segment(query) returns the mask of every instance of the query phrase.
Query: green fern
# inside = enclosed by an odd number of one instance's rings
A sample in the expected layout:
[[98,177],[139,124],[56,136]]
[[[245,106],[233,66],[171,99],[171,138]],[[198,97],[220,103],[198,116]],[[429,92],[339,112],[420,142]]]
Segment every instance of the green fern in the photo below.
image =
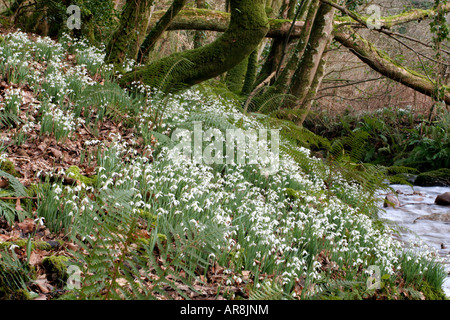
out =
[[284,299],[291,298],[289,295],[285,294],[283,290],[278,284],[274,282],[271,283],[267,281],[263,283],[262,283],[260,287],[260,288],[252,290],[249,295],[249,300],[280,300]]
[[194,292],[193,280],[207,269],[210,263],[209,258],[211,254],[219,254],[217,244],[224,244],[223,237],[223,230],[212,223],[202,231],[197,230],[194,226],[187,221],[183,221],[185,227],[165,217],[159,217],[155,223],[156,228],[150,230],[150,238],[138,238],[137,234],[141,228],[138,214],[133,213],[129,204],[134,195],[133,191],[121,190],[114,191],[101,191],[96,202],[106,204],[102,206],[95,204],[95,210],[89,215],[84,215],[74,227],[72,234],[78,235],[73,237],[73,241],[83,249],[72,253],[77,259],[76,265],[83,271],[83,282],[76,294],[80,299],[127,299],[131,300],[144,299],[155,299],[162,295],[170,298],[170,291],[174,292],[189,300],[185,287]]
[[[11,197],[16,198],[27,197],[28,195],[25,188],[19,180],[12,175],[4,171],[0,170],[0,177],[5,177],[9,181],[9,185],[11,190],[5,190],[0,193],[3,197]],[[29,215],[27,211],[21,210],[17,210],[15,205],[7,200],[5,201],[0,200],[0,216],[4,217],[11,226],[13,224],[16,217],[21,221],[22,220]]]

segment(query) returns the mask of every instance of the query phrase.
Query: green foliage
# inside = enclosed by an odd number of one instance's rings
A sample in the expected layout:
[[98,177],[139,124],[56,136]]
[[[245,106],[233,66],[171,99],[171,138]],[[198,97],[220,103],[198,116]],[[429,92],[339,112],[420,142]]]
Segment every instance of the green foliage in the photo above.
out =
[[360,161],[368,163],[397,167],[398,166],[414,168],[420,171],[448,167],[450,150],[449,117],[445,111],[439,113],[434,122],[430,123],[421,116],[416,116],[408,109],[386,108],[374,114],[370,114],[359,116],[344,115],[336,119],[329,119],[327,115],[320,115],[316,117],[308,117],[304,124],[310,130],[316,134],[326,137],[334,142],[349,139],[344,136],[352,136],[359,131],[362,139],[364,134],[368,136],[364,147],[358,150],[361,154]]
[[249,295],[249,300],[277,300],[288,299],[292,299],[290,296],[285,294],[283,290],[278,284],[274,282],[267,281],[263,283],[262,283],[259,288],[253,288]]
[[[210,253],[217,252],[217,228],[212,223],[204,232],[198,232],[192,225],[185,221],[185,226],[168,223],[164,217],[158,216],[154,229],[150,230],[150,239],[141,242],[137,249],[135,245],[135,235],[138,230],[138,215],[132,214],[129,203],[133,195],[133,191],[124,191],[103,191],[98,195],[102,203],[110,203],[110,198],[115,200],[114,206],[101,206],[94,204],[95,208],[91,215],[84,216],[77,228],[77,235],[73,235],[73,240],[82,248],[88,251],[89,256],[78,252],[73,252],[77,259],[77,265],[82,269],[84,276],[82,286],[76,293],[79,298],[84,299],[155,299],[158,294],[166,296],[169,288],[188,298],[179,288],[180,283],[192,288],[192,280],[196,278],[196,273],[199,268],[207,268],[210,262],[208,258]],[[155,275],[150,277],[150,272]],[[140,274],[145,276],[135,276]]]
[[8,254],[0,250],[2,257],[0,261],[0,300],[30,300],[30,295],[27,289],[26,283],[32,279],[32,272],[30,272],[29,268],[22,263],[15,254],[16,253]]
[[[5,190],[0,189],[0,195],[3,197],[27,197],[27,193],[24,187],[17,178],[10,174],[4,171],[0,170],[0,177],[4,177],[8,180],[9,184],[9,188]],[[0,200],[0,216],[4,216],[8,223],[12,225],[17,216],[18,220],[22,220],[29,215],[26,211],[22,210],[17,210],[16,207],[15,202]]]
[[398,160],[397,164],[405,165],[414,167],[421,171],[427,171],[442,168],[450,168],[450,128],[449,123],[450,116],[448,116],[443,120],[438,122],[433,126],[427,126],[422,123],[423,133],[421,134],[417,131],[412,131],[409,145],[414,147],[407,158]]

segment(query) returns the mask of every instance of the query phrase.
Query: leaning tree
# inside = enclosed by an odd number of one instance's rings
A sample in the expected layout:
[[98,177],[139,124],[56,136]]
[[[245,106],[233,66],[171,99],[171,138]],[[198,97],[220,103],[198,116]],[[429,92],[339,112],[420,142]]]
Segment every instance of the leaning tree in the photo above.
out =
[[[445,14],[450,11],[450,3],[437,0],[433,8],[426,10],[412,9],[401,14],[379,18],[375,28],[370,25],[370,17],[358,14],[347,7],[331,0],[252,0],[229,0],[229,12],[216,11],[200,8],[182,8],[187,1],[175,0],[167,11],[155,11],[148,23],[147,16],[143,15],[141,24],[135,24],[135,28],[145,25],[148,29],[146,38],[137,42],[124,32],[118,33],[111,43],[109,47],[114,49],[115,43],[132,43],[133,50],[125,51],[122,47],[121,52],[132,58],[146,56],[165,30],[176,30],[217,31],[222,33],[214,42],[189,50],[176,53],[141,66],[123,75],[121,82],[124,86],[134,81],[140,81],[152,86],[159,86],[163,80],[173,88],[193,85],[226,73],[229,88],[255,98],[270,94],[285,94],[291,98],[283,100],[283,107],[309,109],[323,78],[330,42],[338,42],[371,68],[384,76],[450,105],[450,88],[438,76],[434,78],[395,62],[388,54],[379,49],[358,31],[363,28],[393,37],[399,35],[392,31],[392,27],[412,21],[432,19],[436,32],[435,47],[449,39],[448,26],[445,20]],[[129,10],[143,10],[138,6],[147,0],[128,0],[121,19],[128,21]],[[272,42],[269,52],[258,69],[260,47],[263,41],[269,38]],[[444,47],[438,47],[441,58],[449,53]],[[267,5],[278,9],[276,13],[267,9]]]
[[[159,11],[153,10],[160,1],[148,0],[123,0],[124,4],[117,22],[118,26],[109,38],[107,46],[107,61],[116,65],[118,71],[126,58],[142,62],[133,70],[122,75],[121,84],[125,86],[134,81],[141,81],[148,85],[161,87],[164,83],[166,91],[193,85],[224,74],[226,83],[230,89],[247,96],[247,107],[250,100],[263,100],[273,95],[284,97],[280,102],[284,108],[309,110],[323,79],[330,45],[338,43],[375,71],[386,77],[450,106],[450,90],[448,81],[441,73],[411,68],[399,63],[384,51],[379,49],[362,30],[370,31],[372,35],[385,35],[414,51],[420,61],[424,56],[405,42],[431,47],[436,53],[433,59],[435,70],[448,66],[449,46],[449,27],[445,16],[450,10],[450,3],[445,0],[435,0],[432,9],[411,9],[396,15],[378,17],[375,25],[372,17],[359,14],[348,4],[353,1],[321,0],[225,0],[226,11],[207,10],[205,1],[194,1],[195,7],[186,7],[188,0],[172,0],[167,10]],[[197,38],[194,49],[175,53],[155,61],[147,62],[147,58],[164,32],[173,30],[196,30]],[[413,21],[427,20],[431,21],[430,25],[433,36],[430,42],[393,31],[394,27]],[[206,44],[198,39],[199,31],[216,31],[222,33],[212,42]],[[77,3],[85,7],[89,5],[90,11],[97,10],[96,2],[104,4],[121,1],[75,0],[61,3]],[[15,0],[13,17],[30,8],[30,1]],[[44,12],[62,2],[54,0],[33,0]],[[270,42],[270,49],[262,56],[262,49]]]

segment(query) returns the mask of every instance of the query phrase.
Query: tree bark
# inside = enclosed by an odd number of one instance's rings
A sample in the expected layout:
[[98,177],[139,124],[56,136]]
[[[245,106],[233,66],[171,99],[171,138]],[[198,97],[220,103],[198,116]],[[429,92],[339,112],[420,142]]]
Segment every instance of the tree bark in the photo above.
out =
[[[262,82],[270,76],[273,72],[277,70],[282,63],[283,57],[288,46],[292,41],[291,36],[287,40],[285,36],[284,38],[276,38],[272,41],[269,53],[262,66],[260,71],[255,80],[254,87],[258,86]],[[295,5],[297,1],[288,0],[283,3],[276,3],[277,7],[280,6],[280,16],[284,19],[293,19],[295,15],[295,11],[293,10],[289,11],[290,7],[295,9]],[[276,15],[272,15],[272,18],[276,18]],[[292,13],[292,17],[288,15]],[[292,22],[289,24],[292,25]]]
[[[256,48],[267,33],[269,26],[264,6],[265,0],[230,0],[231,17],[228,29],[217,39],[212,43],[199,48],[174,54],[134,70],[124,75],[121,80],[122,85],[126,85],[136,80],[154,87],[159,87],[165,90],[176,89],[173,87],[179,85],[190,86],[215,77],[229,70],[241,62]],[[184,67],[181,61],[189,61],[191,65]]]
[[171,6],[160,19],[152,28],[147,36],[143,42],[139,51],[137,60],[142,63],[143,58],[152,50],[157,41],[168,28],[171,23],[176,16],[186,4],[187,0],[174,0]]
[[106,53],[107,53],[106,62],[120,67],[127,58],[132,59],[136,59],[138,54],[139,47],[144,40],[147,33],[147,29],[153,0],[127,0],[121,15],[119,27],[115,32],[107,46]]
[[306,22],[301,31],[299,39],[297,45],[288,62],[285,67],[277,78],[274,84],[278,92],[283,93],[287,93],[290,83],[293,78],[295,72],[299,66],[300,61],[305,52],[306,47],[309,41],[315,18],[319,7],[320,1],[318,0],[311,0],[307,3],[308,9],[305,21]]
[[[289,89],[290,93],[296,97],[295,108],[301,108],[306,97],[311,88],[313,82],[324,52],[332,35],[333,25],[333,20],[336,9],[327,4],[321,3],[319,7],[313,23],[312,29],[307,46],[296,71],[293,75]],[[294,107],[294,105],[289,106]]]
[[[173,20],[167,29],[168,31],[183,30],[198,30],[222,32],[226,31],[230,22],[230,13],[214,10],[190,8],[185,8],[179,12],[177,16]],[[286,36],[292,23],[292,20],[286,19],[273,19],[269,19],[269,30],[265,37],[272,38],[282,38]],[[298,38],[304,24],[303,21],[297,21],[294,26],[291,36],[292,39]],[[166,11],[155,11],[152,16],[149,26],[150,30]]]
[[[327,63],[327,59],[329,51],[325,51],[322,56],[319,65],[315,74],[314,79],[308,92],[303,102],[302,107],[305,111],[301,116],[298,125],[302,125],[306,118],[308,114],[309,110],[311,110],[312,105],[316,97],[318,90],[322,83],[322,81],[325,75],[325,68]],[[331,42],[332,38],[330,38],[329,44],[325,47],[328,47]]]
[[[206,38],[205,33],[206,32],[197,30],[195,33],[194,38],[194,48],[198,48],[204,45],[204,44]],[[207,9],[208,7],[206,0],[196,0],[196,4],[197,8],[202,9]]]

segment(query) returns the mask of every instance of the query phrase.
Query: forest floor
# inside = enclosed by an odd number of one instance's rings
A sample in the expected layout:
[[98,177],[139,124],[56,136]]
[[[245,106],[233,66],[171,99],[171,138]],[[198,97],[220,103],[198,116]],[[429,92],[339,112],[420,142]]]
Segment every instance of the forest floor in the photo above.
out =
[[[73,44],[70,39],[59,43],[33,35],[3,30],[0,36],[0,65],[3,77],[0,81],[0,106],[3,110],[0,134],[0,160],[6,172],[5,162],[12,164],[0,182],[0,243],[0,297],[45,300],[61,298],[68,292],[71,298],[117,298],[198,299],[298,298],[326,293],[339,298],[353,297],[383,299],[425,298],[421,285],[432,283],[437,289],[441,271],[431,252],[427,252],[412,263],[407,255],[395,256],[399,246],[382,225],[371,220],[378,210],[377,203],[370,194],[340,177],[331,177],[321,160],[309,157],[309,149],[293,148],[305,166],[301,167],[290,158],[283,159],[279,174],[269,177],[249,166],[222,169],[204,165],[170,162],[160,146],[171,142],[165,134],[181,124],[201,119],[215,129],[243,125],[262,127],[255,118],[246,118],[226,99],[211,95],[211,101],[195,90],[179,96],[154,94],[151,102],[145,94],[133,100],[132,95],[112,81],[111,70],[104,69],[102,55],[82,43]],[[364,287],[367,276],[364,268],[383,260],[385,286],[379,291],[371,291]],[[93,282],[93,290],[87,285],[74,291],[66,285],[77,277],[66,270],[67,264],[77,265],[84,271],[83,277]],[[16,275],[25,282],[18,285],[26,291],[9,292],[3,285]],[[424,281],[407,283],[403,273],[407,270]],[[421,277],[421,268],[429,270]],[[153,159],[157,149],[159,158]],[[322,291],[324,284],[331,287]]]

